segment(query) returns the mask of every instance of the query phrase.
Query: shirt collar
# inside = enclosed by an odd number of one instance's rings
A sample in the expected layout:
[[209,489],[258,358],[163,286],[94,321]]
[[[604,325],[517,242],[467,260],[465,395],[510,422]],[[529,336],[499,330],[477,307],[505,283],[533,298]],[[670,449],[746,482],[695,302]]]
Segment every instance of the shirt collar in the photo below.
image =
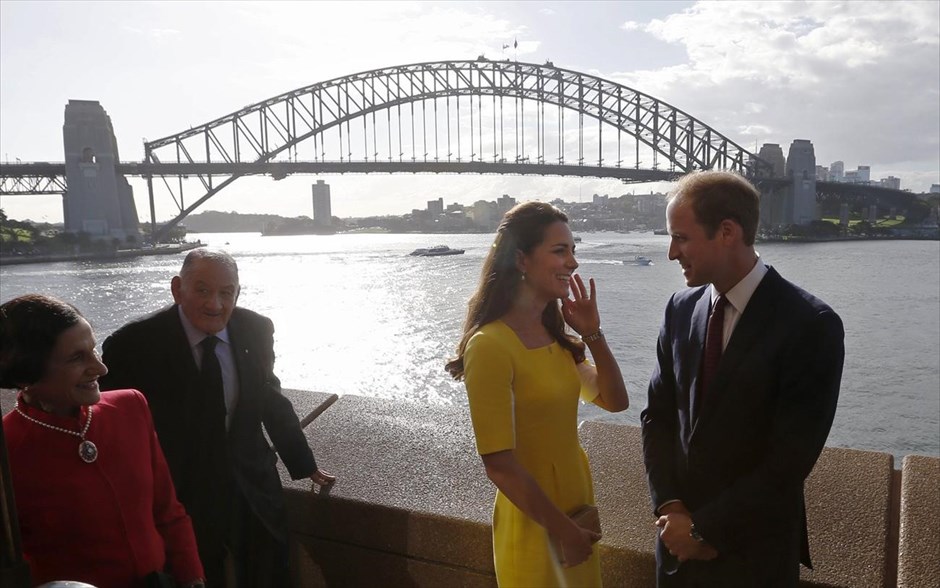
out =
[[[768,270],[767,266],[763,262],[758,255],[755,265],[748,274],[733,287],[725,293],[725,297],[734,309],[739,313],[743,313],[746,306]],[[713,307],[719,295],[713,284],[710,288],[711,303]]]
[[[185,333],[188,341],[191,347],[195,347],[201,343],[208,335],[197,328],[190,322],[183,311],[181,306],[177,305],[178,313]],[[230,344],[227,326],[222,330],[214,335],[225,343]]]

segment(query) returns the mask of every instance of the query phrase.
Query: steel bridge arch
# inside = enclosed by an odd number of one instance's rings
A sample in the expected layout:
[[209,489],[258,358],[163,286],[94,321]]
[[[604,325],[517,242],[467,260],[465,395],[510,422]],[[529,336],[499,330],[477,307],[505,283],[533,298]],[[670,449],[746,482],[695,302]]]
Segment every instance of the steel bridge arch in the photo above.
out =
[[[482,57],[476,60],[427,62],[369,70],[302,87],[259,102],[199,126],[145,144],[145,164],[157,169],[161,163],[224,163],[236,168],[238,164],[271,162],[303,141],[321,139],[325,132],[339,126],[342,151],[342,128],[353,120],[387,110],[391,143],[391,110],[406,105],[435,99],[467,96],[517,98],[572,111],[597,120],[602,134],[605,125],[619,132],[624,132],[666,158],[673,172],[683,173],[697,169],[727,169],[751,176],[772,176],[772,166],[704,123],[676,107],[626,86],[592,75],[543,64],[488,60]],[[156,239],[243,173],[235,171],[218,183],[212,175],[196,174],[207,192],[189,206],[184,206],[180,179],[179,215],[154,234]],[[152,174],[147,176],[151,215],[155,226]],[[482,155],[475,159],[472,153],[470,163],[486,163]],[[558,165],[564,163],[563,142]],[[547,168],[556,165],[539,162]],[[393,160],[389,144],[389,161]]]

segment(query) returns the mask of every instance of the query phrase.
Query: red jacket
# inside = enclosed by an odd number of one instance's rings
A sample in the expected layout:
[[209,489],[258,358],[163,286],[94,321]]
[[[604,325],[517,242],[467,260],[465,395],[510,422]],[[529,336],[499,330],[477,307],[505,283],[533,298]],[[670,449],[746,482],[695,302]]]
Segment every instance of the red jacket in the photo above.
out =
[[[142,578],[149,573],[166,569],[182,584],[203,577],[190,518],[176,497],[170,475],[154,430],[146,399],[134,389],[102,392],[100,401],[92,407],[93,417],[86,438],[98,447],[98,460],[86,464],[79,456],[80,437],[42,427],[13,411],[3,417],[24,554],[30,565],[34,584],[57,580],[83,581],[101,588],[142,586]],[[88,407],[83,407],[79,417],[60,417],[28,406],[20,398],[19,409],[34,419],[75,432],[86,422]]]

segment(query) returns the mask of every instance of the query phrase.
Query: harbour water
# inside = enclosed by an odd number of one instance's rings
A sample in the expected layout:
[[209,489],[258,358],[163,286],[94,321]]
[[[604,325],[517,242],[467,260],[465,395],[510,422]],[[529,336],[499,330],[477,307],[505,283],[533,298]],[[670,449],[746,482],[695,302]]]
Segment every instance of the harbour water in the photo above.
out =
[[[353,234],[270,237],[242,234],[193,234],[188,237],[228,249],[239,261],[242,289],[239,304],[272,317],[276,327],[277,372],[285,387],[390,398],[419,403],[466,405],[462,384],[450,380],[442,368],[459,338],[467,301],[477,283],[482,260],[492,240],[492,235]],[[940,243],[933,241],[856,241],[800,244],[765,243],[757,247],[765,261],[788,278],[825,300],[842,316],[846,331],[846,360],[839,406],[828,445],[889,452],[898,457],[912,453],[940,456]],[[668,295],[685,286],[678,267],[666,258],[668,237],[642,233],[584,233],[576,249],[582,276],[596,278],[603,328],[625,375],[632,402],[627,412],[612,415],[590,406],[581,407],[582,418],[637,424],[654,360],[655,341]],[[109,262],[65,262],[0,267],[0,301],[28,292],[48,293],[73,302],[92,321],[100,341],[128,320],[160,308],[171,301],[169,283],[183,256],[161,256]],[[467,250],[464,255],[441,257],[409,257],[411,250],[440,243]],[[653,258],[650,266],[624,264],[638,254]]]

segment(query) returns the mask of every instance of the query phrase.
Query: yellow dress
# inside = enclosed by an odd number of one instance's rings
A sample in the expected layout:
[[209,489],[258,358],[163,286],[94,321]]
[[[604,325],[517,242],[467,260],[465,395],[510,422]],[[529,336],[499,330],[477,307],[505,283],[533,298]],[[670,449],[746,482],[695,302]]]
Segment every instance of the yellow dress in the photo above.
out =
[[[587,457],[580,445],[577,430],[577,412],[581,383],[572,355],[557,343],[528,350],[509,326],[498,320],[481,327],[469,340],[464,353],[465,381],[478,452],[482,455],[512,449],[517,459],[556,506],[565,513],[585,504],[594,504],[593,486]],[[557,561],[545,529],[523,513],[498,490],[493,517],[494,560],[498,584],[501,588],[584,587],[601,586],[600,566],[597,546],[588,561],[571,568],[563,568]]]

